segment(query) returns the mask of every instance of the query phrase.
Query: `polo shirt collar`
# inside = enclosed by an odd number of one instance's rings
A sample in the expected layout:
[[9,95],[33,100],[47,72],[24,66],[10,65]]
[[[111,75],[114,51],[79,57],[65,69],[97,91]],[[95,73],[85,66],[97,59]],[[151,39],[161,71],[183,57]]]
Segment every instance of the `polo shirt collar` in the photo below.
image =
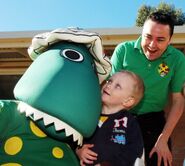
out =
[[138,49],[142,51],[141,44],[141,35],[136,41],[134,45],[134,48]]

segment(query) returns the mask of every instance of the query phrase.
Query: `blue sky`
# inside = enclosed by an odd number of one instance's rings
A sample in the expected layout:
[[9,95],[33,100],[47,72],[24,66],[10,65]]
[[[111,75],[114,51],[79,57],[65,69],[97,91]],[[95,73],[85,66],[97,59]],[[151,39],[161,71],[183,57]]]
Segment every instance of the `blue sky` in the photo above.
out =
[[[58,28],[63,28],[71,26],[75,27],[88,28],[115,28],[134,27],[138,9],[144,4],[151,6],[156,6],[162,1],[158,0],[2,0],[0,4],[0,32],[7,31],[19,31],[42,30],[52,30]],[[184,13],[185,11],[185,0],[163,0],[162,2],[175,5],[175,8],[181,8]]]

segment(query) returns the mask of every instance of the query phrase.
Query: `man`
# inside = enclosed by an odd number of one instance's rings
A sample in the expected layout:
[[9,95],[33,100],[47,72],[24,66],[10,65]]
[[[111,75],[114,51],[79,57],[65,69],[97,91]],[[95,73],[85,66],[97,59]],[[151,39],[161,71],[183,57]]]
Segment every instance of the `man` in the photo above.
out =
[[[185,58],[184,54],[170,45],[172,34],[173,36],[174,25],[173,20],[170,15],[159,12],[153,12],[147,19],[144,24],[142,34],[137,41],[130,41],[119,44],[116,48],[111,59],[112,63],[112,74],[120,70],[124,69],[132,71],[139,75],[144,80],[145,88],[144,98],[132,111],[138,118],[143,135],[145,148],[145,157],[147,166],[159,166],[164,163],[165,166],[172,166],[172,155],[168,147],[169,138],[183,112],[184,104],[184,100],[181,92],[183,84],[185,80]],[[165,122],[164,111],[170,93],[171,97],[171,105],[169,114],[167,119]]]

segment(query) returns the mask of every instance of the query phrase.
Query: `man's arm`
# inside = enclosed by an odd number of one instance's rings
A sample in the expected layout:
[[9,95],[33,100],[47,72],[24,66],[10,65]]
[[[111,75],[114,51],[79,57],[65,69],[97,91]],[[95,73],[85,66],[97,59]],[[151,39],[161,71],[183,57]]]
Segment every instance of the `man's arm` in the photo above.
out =
[[184,99],[181,93],[173,93],[172,96],[171,101],[171,105],[169,114],[165,125],[162,132],[158,138],[158,139],[153,149],[152,149],[150,153],[150,158],[154,152],[156,152],[158,156],[158,166],[160,166],[161,161],[163,158],[164,164],[166,166],[168,166],[168,164],[171,166],[172,164],[172,155],[170,151],[167,143],[168,143],[169,138],[171,135],[177,123],[182,115],[184,108]]

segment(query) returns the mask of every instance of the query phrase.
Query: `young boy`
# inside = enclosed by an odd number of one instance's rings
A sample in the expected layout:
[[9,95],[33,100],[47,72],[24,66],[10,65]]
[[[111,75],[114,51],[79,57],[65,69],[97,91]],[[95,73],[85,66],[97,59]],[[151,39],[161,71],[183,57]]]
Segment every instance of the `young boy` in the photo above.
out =
[[112,76],[102,88],[102,113],[96,130],[91,138],[84,140],[84,145],[76,150],[76,152],[80,160],[81,166],[91,165],[106,166],[133,166],[137,158],[141,158],[143,151],[143,142],[140,130],[136,119],[127,111],[136,105],[140,101],[143,96],[144,90],[144,86],[142,80],[138,76],[131,72],[125,70],[116,73]]

